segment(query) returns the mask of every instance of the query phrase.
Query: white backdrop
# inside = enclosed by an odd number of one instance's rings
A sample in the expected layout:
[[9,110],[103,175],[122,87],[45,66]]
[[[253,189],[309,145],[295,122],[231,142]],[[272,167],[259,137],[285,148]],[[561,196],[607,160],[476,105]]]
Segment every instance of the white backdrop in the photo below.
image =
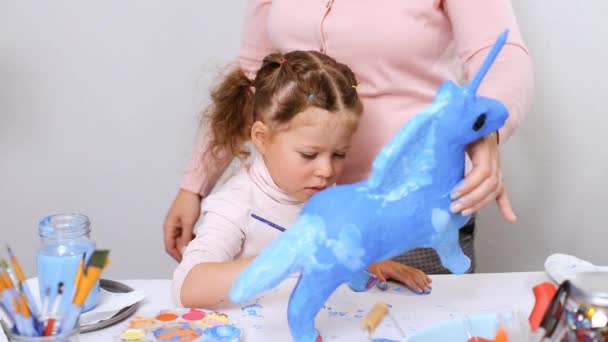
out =
[[[12,244],[29,276],[35,273],[34,254],[38,245],[37,220],[48,213],[77,211],[91,216],[94,238],[100,247],[110,248],[113,262],[105,276],[115,278],[169,278],[175,264],[164,251],[161,232],[163,218],[171,202],[192,149],[199,108],[207,101],[209,84],[218,69],[233,58],[239,43],[244,1],[199,1],[119,0],[93,1],[58,0],[50,2],[0,0],[0,227],[0,241]],[[519,220],[515,226],[502,222],[494,205],[480,214],[477,246],[479,271],[540,270],[547,254],[558,251],[572,253],[600,264],[608,264],[605,242],[608,238],[604,214],[608,212],[605,174],[608,167],[605,126],[608,122],[605,104],[608,25],[604,20],[608,7],[606,0],[568,1],[564,0],[515,1],[514,5],[525,39],[535,60],[536,90],[534,106],[520,130],[503,149],[505,176]]]

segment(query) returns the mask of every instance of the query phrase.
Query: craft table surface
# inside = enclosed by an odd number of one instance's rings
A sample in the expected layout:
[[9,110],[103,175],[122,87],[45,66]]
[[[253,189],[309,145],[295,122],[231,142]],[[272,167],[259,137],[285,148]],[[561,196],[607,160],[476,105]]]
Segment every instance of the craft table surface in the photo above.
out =
[[[379,300],[391,305],[391,312],[407,335],[439,321],[468,315],[507,312],[520,310],[526,313],[530,312],[534,302],[532,287],[549,279],[544,272],[516,272],[514,273],[484,273],[461,275],[432,275],[433,283],[432,293],[428,295],[417,295],[396,284],[392,284],[385,292],[376,289],[360,293],[354,293],[344,286],[340,287],[330,298],[317,317],[317,327],[321,332],[325,341],[366,341],[359,329],[360,321]],[[295,284],[296,278],[289,278],[276,288],[255,297],[250,301],[223,309],[219,311],[227,314],[243,328],[246,342],[291,341],[286,319],[286,308],[291,290]],[[174,308],[170,295],[170,279],[138,280],[118,280],[136,289],[144,291],[147,295],[135,315],[154,317],[160,310]],[[119,341],[118,335],[128,327],[128,319],[113,326],[98,331],[82,334],[80,338],[81,342],[98,341]],[[393,338],[397,337],[397,330],[386,319],[377,332],[379,337]],[[0,341],[5,341],[4,336],[0,336]]]

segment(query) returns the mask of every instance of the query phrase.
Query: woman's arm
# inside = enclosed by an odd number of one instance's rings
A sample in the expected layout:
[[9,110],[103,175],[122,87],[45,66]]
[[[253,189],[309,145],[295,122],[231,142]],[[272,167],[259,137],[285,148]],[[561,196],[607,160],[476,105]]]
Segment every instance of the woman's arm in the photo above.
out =
[[[247,5],[245,14],[240,47],[236,61],[238,66],[242,68],[249,77],[254,77],[256,72],[260,68],[263,58],[274,50],[267,34],[267,19],[271,1],[265,0],[250,0]],[[206,149],[208,144],[208,134],[205,132],[201,132],[197,149],[182,180],[180,188],[198,194],[203,198],[208,195],[221,175],[226,169],[232,158],[221,158],[217,161],[211,162],[207,160],[203,160],[201,156]]]
[[[216,160],[204,160],[203,155],[209,143],[209,134],[201,129],[199,134],[197,147],[181,182],[179,190],[165,218],[163,227],[165,248],[167,252],[177,260],[181,262],[183,250],[193,237],[193,228],[199,218],[201,199],[207,196],[211,191],[232,160],[230,156],[221,156]],[[273,50],[267,35],[266,25],[270,1],[250,0],[246,9],[240,50],[237,59],[237,65],[244,69],[249,76],[253,77],[261,64],[263,57]]]
[[519,27],[516,20],[510,0],[469,0],[465,1],[455,0],[445,0],[443,5],[452,25],[458,55],[462,62],[465,79],[469,80],[474,76],[500,33],[506,29],[509,30],[508,40],[481,84],[478,95],[496,98],[505,104],[509,111],[509,117],[504,127],[499,130],[499,138],[501,143],[505,142],[519,126],[526,112],[530,106],[533,93],[533,81],[532,62],[521,36]]
[[444,0],[443,5],[452,25],[458,55],[463,63],[464,77],[468,80],[476,73],[499,34],[506,29],[510,30],[508,40],[483,81],[477,95],[495,98],[503,102],[509,111],[509,118],[503,127],[495,134],[485,137],[470,145],[467,150],[474,168],[466,175],[464,184],[452,194],[454,201],[450,210],[467,215],[476,212],[490,203],[496,201],[503,216],[508,222],[515,222],[517,218],[511,206],[503,180],[498,149],[498,142],[503,143],[510,137],[520,124],[530,105],[533,89],[532,63],[524,44],[509,0],[470,0],[466,1],[452,0]]

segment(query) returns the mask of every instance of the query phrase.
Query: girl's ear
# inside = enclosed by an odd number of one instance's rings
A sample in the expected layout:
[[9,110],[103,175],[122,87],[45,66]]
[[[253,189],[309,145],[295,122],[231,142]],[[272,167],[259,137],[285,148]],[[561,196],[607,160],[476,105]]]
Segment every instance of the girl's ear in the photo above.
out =
[[255,121],[251,128],[251,139],[256,149],[261,155],[265,155],[270,136],[270,132],[269,127],[260,121]]

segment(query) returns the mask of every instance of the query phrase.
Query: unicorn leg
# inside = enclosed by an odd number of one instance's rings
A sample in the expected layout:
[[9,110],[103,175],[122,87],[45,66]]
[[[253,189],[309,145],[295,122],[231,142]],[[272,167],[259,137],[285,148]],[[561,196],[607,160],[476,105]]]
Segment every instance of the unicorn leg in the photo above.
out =
[[314,325],[315,317],[326,301],[340,284],[335,282],[330,276],[308,275],[301,274],[297,284],[291,295],[288,307],[288,321],[291,333],[295,342],[320,342],[322,340]]
[[455,274],[461,274],[468,270],[471,264],[471,260],[463,253],[459,243],[459,235],[458,230],[450,230],[443,233],[445,236],[443,240],[434,248],[438,254],[443,265]]

